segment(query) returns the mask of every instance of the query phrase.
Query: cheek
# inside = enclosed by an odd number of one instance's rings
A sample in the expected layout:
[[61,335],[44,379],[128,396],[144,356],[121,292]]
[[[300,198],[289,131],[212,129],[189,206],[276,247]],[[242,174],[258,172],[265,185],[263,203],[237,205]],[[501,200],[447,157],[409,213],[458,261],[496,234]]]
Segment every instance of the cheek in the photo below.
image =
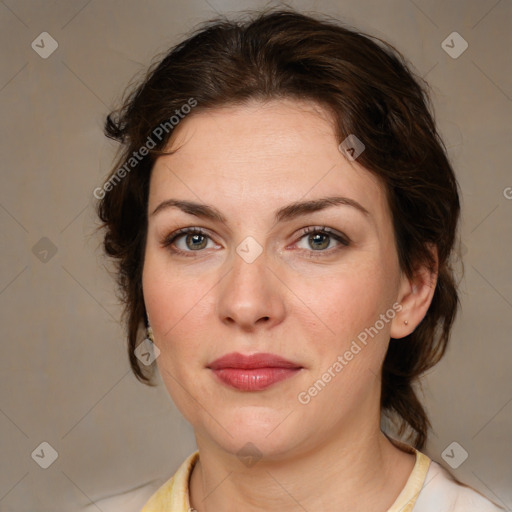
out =
[[325,273],[318,273],[310,278],[299,277],[294,284],[290,286],[301,300],[297,302],[303,310],[299,318],[307,318],[310,326],[315,328],[332,341],[333,337],[340,340],[342,344],[358,334],[362,330],[374,324],[381,314],[386,312],[393,302],[393,291],[396,287],[394,271],[383,272],[384,267],[389,269],[382,261],[372,257],[364,262],[362,258],[357,264],[345,266],[335,271],[327,268]]
[[188,314],[194,314],[197,305],[200,308],[202,298],[211,286],[208,279],[201,278],[191,282],[190,277],[184,277],[175,266],[170,265],[164,252],[147,250],[143,273],[143,282],[144,300],[150,321],[154,329],[161,333],[171,333],[182,322],[186,322]]
[[[297,295],[308,305],[295,315],[296,321],[301,323],[301,328],[309,342],[307,348],[311,363],[310,374],[302,390],[307,396],[316,398],[311,400],[311,407],[321,415],[345,416],[365,402],[378,385],[380,370],[387,350],[391,321],[394,316],[392,290],[395,285],[392,279],[395,273],[384,273],[378,264],[369,263],[354,266],[324,277],[303,281],[301,287],[297,282]],[[380,316],[390,312],[383,322]],[[336,412],[332,411],[332,403],[336,404]],[[324,388],[319,382],[328,383]]]
[[160,350],[161,354],[157,361],[159,367],[177,375],[184,372],[183,360],[191,364],[200,365],[204,363],[204,343],[209,341],[211,337],[211,316],[213,295],[212,290],[218,280],[211,276],[202,274],[200,278],[191,278],[190,274],[185,276],[167,263],[165,256],[148,251],[143,273],[143,281],[144,299],[148,315],[154,334],[156,344]]
[[209,296],[205,295],[212,286],[207,279],[197,279],[192,281],[181,276],[159,259],[158,255],[148,255],[143,272],[143,287],[145,304],[154,335],[155,343],[161,352],[156,361],[158,369],[169,395],[185,417],[192,423],[198,413],[195,400],[191,399],[191,395],[206,396],[207,390],[198,390],[194,377],[201,371],[204,364],[204,342],[210,338],[208,331],[209,322],[204,317],[209,307]]

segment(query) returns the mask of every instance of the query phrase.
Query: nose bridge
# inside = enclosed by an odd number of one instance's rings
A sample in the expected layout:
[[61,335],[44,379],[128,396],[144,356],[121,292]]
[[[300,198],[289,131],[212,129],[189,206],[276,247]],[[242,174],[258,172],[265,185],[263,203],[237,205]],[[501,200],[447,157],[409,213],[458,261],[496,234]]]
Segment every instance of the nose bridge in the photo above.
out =
[[269,271],[267,267],[268,261],[268,255],[262,250],[260,254],[256,254],[253,248],[247,246],[248,244],[244,242],[237,247],[237,248],[232,260],[232,278],[237,288],[253,288],[252,293],[260,291],[265,287],[265,279],[269,279],[267,274]]
[[233,321],[247,328],[255,325],[260,319],[280,321],[284,311],[280,288],[276,278],[269,266],[269,257],[263,247],[250,237],[246,237],[237,247],[231,262],[232,267],[220,290],[219,303],[219,314],[222,321]]
[[232,260],[232,270],[229,282],[231,289],[227,291],[235,294],[243,303],[255,305],[263,300],[266,293],[270,271],[267,267],[268,261],[268,254],[262,250],[257,252],[250,242],[242,242],[237,248]]

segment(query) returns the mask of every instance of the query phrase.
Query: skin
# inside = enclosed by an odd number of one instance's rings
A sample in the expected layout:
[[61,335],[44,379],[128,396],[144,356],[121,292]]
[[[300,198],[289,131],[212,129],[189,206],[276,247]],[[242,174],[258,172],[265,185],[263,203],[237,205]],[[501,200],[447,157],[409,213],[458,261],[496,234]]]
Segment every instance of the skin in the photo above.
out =
[[[390,213],[382,184],[374,175],[340,153],[330,115],[313,103],[288,100],[274,100],[199,112],[185,118],[175,130],[169,148],[176,152],[158,158],[152,171],[148,208],[148,231],[143,278],[144,300],[160,355],[156,361],[170,397],[193,427],[201,458],[190,479],[190,505],[198,511],[285,511],[298,509],[333,511],[385,511],[393,504],[412,471],[416,457],[395,447],[380,430],[380,374],[390,337],[401,338],[412,332],[425,315],[434,293],[435,276],[421,266],[410,280],[400,271]],[[271,352],[301,365],[303,369],[291,378],[258,392],[242,392],[220,383],[207,365],[219,357],[235,351],[246,354]],[[393,309],[393,303],[403,307],[307,405],[296,398],[318,380],[364,329],[374,325],[381,315]],[[329,196],[345,196],[365,207],[367,215],[350,205],[338,205],[276,223],[274,212],[294,202]],[[226,218],[226,224],[187,213],[175,207],[155,209],[170,198],[212,205]],[[327,226],[351,239],[347,247],[327,235],[314,245],[302,228]],[[187,241],[186,234],[167,247],[161,242],[179,228],[202,227],[208,237]],[[250,264],[235,251],[247,236],[255,238],[263,252]],[[262,458],[251,468],[242,463],[236,453],[249,442],[256,446]],[[172,247],[186,251],[187,256],[173,252]]]

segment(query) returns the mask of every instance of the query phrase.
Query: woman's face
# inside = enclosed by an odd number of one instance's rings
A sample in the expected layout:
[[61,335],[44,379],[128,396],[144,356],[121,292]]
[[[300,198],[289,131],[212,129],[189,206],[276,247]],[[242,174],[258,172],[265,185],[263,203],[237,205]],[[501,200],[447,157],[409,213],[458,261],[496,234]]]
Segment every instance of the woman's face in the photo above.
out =
[[[398,323],[399,299],[404,280],[399,268],[390,213],[382,184],[355,161],[350,161],[340,151],[329,116],[316,105],[283,99],[193,114],[178,125],[170,148],[179,150],[156,160],[151,176],[148,211],[148,233],[143,276],[144,299],[159,354],[157,365],[174,403],[193,426],[198,440],[235,454],[249,442],[268,457],[305,451],[344,433],[373,429],[380,416],[380,371],[392,328]],[[230,354],[274,354],[292,363],[285,369],[270,356],[263,357],[263,369],[248,369],[247,360],[215,365],[215,360]],[[201,229],[200,234],[175,233],[188,227]]]

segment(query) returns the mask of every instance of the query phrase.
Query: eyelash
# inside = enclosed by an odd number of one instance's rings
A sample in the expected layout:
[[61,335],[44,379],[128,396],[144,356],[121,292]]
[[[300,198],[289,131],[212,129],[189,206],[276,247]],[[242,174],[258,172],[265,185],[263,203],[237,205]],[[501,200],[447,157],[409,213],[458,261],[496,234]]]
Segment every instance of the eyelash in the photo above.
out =
[[[321,257],[327,254],[329,255],[343,247],[348,247],[351,242],[347,236],[331,229],[325,226],[321,227],[314,227],[302,228],[298,241],[302,240],[305,236],[312,234],[323,234],[327,235],[340,243],[342,247],[333,248],[326,250],[322,250],[316,251],[312,250],[308,251],[311,258]],[[188,228],[183,228],[176,231],[165,237],[161,244],[164,248],[169,247],[173,252],[186,257],[195,257],[194,252],[202,252],[202,250],[194,251],[183,251],[172,246],[177,239],[185,235],[201,235],[211,239],[210,235],[201,228],[193,227]]]

